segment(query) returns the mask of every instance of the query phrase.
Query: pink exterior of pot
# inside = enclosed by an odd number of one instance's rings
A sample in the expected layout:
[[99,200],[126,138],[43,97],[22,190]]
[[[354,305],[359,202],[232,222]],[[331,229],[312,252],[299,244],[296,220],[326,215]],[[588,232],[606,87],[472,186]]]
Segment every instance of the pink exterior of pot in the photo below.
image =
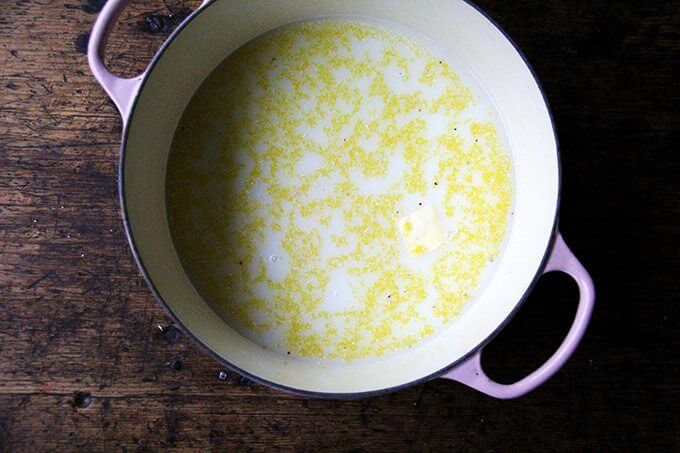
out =
[[[481,349],[440,377],[458,381],[476,390],[496,398],[507,399],[519,397],[532,391],[550,379],[565,363],[577,347],[585,332],[594,306],[595,291],[592,280],[587,272],[565,243],[561,235],[558,233],[549,259],[543,273],[559,271],[569,274],[577,283],[581,294],[576,315],[571,328],[561,345],[551,358],[537,370],[518,382],[508,385],[496,383],[485,374],[481,366]],[[122,78],[114,75],[106,67],[103,60],[104,50],[115,21],[129,0],[109,0],[104,6],[93,27],[88,46],[88,60],[92,73],[114,102],[120,112],[124,127],[127,125],[135,98],[146,75],[146,71],[140,75],[132,78]],[[204,6],[212,0],[204,0],[199,9]]]
[[572,354],[580,342],[587,328],[594,307],[595,291],[591,277],[565,243],[562,236],[558,233],[551,255],[543,273],[558,271],[566,273],[574,279],[578,285],[580,296],[579,303],[575,318],[569,332],[556,352],[538,369],[526,377],[515,383],[507,385],[497,383],[488,377],[484,372],[481,365],[482,348],[465,361],[441,377],[460,382],[476,390],[491,396],[502,399],[508,399],[520,397],[536,389],[548,380],[562,367]]

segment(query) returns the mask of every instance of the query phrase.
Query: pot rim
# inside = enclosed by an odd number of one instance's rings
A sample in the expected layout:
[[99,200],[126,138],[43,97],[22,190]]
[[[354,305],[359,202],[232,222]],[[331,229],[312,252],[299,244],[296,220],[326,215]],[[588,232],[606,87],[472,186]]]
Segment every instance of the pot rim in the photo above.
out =
[[527,67],[540,92],[548,114],[556,147],[557,167],[557,196],[550,238],[540,264],[523,294],[507,317],[498,325],[494,331],[475,347],[453,362],[439,370],[421,378],[390,387],[362,392],[339,393],[310,391],[287,386],[259,377],[236,366],[216,353],[190,331],[176,315],[157,290],[145,267],[137,248],[130,224],[126,203],[124,177],[126,146],[130,126],[139,97],[152,71],[165,51],[179,34],[199,15],[208,10],[217,0],[210,0],[185,18],[163,43],[151,60],[144,73],[138,89],[131,100],[121,139],[118,178],[118,191],[125,232],[134,259],[149,289],[166,314],[179,329],[205,352],[227,368],[253,381],[275,389],[302,396],[332,399],[354,399],[382,395],[412,387],[439,377],[464,362],[487,344],[511,321],[535,287],[545,268],[558,235],[559,211],[561,199],[562,175],[560,145],[551,108],[542,85],[529,61],[516,43],[500,25],[484,11],[470,0],[462,0],[489,21],[505,38],[512,46]]

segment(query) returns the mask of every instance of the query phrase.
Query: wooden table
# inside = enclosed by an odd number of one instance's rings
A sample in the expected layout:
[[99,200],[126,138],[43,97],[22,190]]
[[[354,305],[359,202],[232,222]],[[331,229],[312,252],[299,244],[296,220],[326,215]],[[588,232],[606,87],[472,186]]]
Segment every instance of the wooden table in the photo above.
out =
[[[221,366],[175,330],[142,281],[124,237],[116,189],[121,122],[114,107],[89,73],[84,52],[88,34],[103,0],[3,0],[0,11],[0,450],[61,449],[118,450],[172,447],[272,449],[367,450],[644,449],[652,451],[680,449],[679,316],[679,169],[680,117],[677,110],[680,67],[680,3],[672,1],[478,1],[523,49],[541,79],[554,113],[560,137],[564,179],[560,229],[591,272],[598,287],[598,302],[591,328],[570,364],[544,387],[517,401],[495,401],[453,382],[435,381],[382,397],[349,401],[319,400],[290,395],[239,379],[231,371],[220,381]],[[506,381],[522,376],[548,356],[566,330],[575,305],[575,288],[565,277],[546,277],[517,317],[490,347],[484,360],[491,375]],[[126,11],[109,47],[108,61],[121,75],[137,75],[179,18],[196,6],[196,1],[163,4],[160,0],[137,1]]]

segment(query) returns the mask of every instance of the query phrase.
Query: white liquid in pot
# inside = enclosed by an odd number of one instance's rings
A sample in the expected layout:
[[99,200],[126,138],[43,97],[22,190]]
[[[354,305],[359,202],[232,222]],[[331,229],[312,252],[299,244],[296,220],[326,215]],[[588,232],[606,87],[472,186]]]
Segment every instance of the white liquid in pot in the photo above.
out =
[[167,201],[171,231],[179,257],[198,291],[227,323],[258,344],[282,353],[317,360],[359,360],[395,353],[423,341],[453,321],[480,290],[507,233],[512,199],[512,172],[506,144],[491,104],[470,76],[447,55],[435,53],[415,39],[377,25],[333,20],[323,20],[291,25],[254,40],[226,59],[203,83],[185,111],[174,139],[167,172]]

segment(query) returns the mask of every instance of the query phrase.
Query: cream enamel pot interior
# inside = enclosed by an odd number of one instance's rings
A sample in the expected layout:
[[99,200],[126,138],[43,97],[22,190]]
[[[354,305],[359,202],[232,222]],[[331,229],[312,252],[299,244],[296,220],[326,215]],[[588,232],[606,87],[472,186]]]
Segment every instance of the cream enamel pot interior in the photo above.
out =
[[[382,393],[437,377],[451,378],[497,398],[511,398],[523,395],[545,382],[563,365],[578,344],[588,324],[594,301],[594,288],[590,278],[556,230],[560,180],[558,146],[548,107],[535,77],[522,56],[500,29],[476,8],[461,0],[332,0],[324,1],[218,0],[203,4],[177,28],[142,75],[127,80],[116,77],[105,68],[102,57],[108,34],[126,1],[108,0],[96,22],[89,43],[88,56],[92,72],[117,105],[124,123],[120,177],[120,194],[128,237],[137,262],[156,297],[186,332],[224,364],[253,379],[281,389],[320,396],[346,397]],[[269,351],[243,338],[212,311],[196,291],[184,271],[173,246],[166,216],[165,191],[165,170],[172,139],[179,120],[194,92],[211,70],[237,48],[261,34],[288,23],[328,16],[347,16],[392,22],[428,37],[461,60],[487,92],[497,109],[509,140],[515,174],[514,220],[498,267],[485,288],[456,321],[433,338],[397,355],[373,360],[331,365],[299,360]],[[572,276],[579,285],[580,297],[576,318],[562,345],[542,367],[516,384],[503,385],[490,381],[479,365],[482,347],[507,323],[542,273],[561,270]]]

